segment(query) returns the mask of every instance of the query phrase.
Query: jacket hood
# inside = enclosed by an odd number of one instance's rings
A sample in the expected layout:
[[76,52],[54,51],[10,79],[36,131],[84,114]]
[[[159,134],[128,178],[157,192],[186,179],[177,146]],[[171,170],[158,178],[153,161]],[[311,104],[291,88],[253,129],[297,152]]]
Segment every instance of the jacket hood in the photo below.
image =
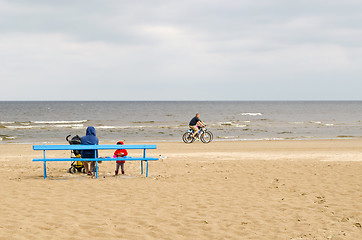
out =
[[89,135],[96,136],[96,131],[94,127],[90,126],[89,126],[86,131],[86,135],[89,136]]

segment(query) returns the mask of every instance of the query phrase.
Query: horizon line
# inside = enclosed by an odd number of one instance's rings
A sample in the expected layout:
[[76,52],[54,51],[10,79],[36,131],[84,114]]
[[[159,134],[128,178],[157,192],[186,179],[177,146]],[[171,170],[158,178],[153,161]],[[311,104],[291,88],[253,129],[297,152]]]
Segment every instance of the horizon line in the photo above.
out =
[[358,102],[362,101],[362,99],[360,100],[0,100],[0,102]]

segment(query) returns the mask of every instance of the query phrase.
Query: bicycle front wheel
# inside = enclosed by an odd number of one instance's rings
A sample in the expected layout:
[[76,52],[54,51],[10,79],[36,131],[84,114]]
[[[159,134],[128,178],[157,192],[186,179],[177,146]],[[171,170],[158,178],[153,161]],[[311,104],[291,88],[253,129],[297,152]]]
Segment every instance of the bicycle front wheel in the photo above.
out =
[[209,131],[207,131],[203,133],[200,138],[203,143],[210,143],[213,139],[213,134]]

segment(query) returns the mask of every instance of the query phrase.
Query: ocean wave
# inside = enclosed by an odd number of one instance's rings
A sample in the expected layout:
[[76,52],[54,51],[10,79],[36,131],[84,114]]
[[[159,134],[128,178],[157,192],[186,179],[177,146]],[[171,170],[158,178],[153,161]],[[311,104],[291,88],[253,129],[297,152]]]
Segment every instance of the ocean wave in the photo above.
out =
[[154,126],[95,126],[96,129],[132,129],[147,128],[158,128]]
[[217,136],[215,140],[218,141],[272,141],[279,140],[277,141],[286,140],[293,140],[295,139],[281,138],[274,137],[258,138],[241,138],[238,136]]
[[54,125],[20,125],[6,126],[2,126],[9,129],[39,129],[56,128],[73,128],[77,129],[82,128],[85,126],[82,124],[58,124]]
[[282,138],[272,137],[270,138],[266,138],[256,139],[259,140],[267,141],[280,140],[288,140],[286,138]]
[[251,113],[247,112],[245,113],[241,113],[238,115],[247,116],[261,116],[264,114],[260,113]]
[[238,136],[218,136],[215,138],[220,139],[236,139],[240,137]]
[[59,124],[57,125],[50,125],[48,126],[59,128],[82,128],[85,126],[82,124]]
[[234,124],[231,122],[220,122],[217,124],[224,126],[231,126]]
[[248,126],[244,124],[240,124],[235,122],[218,122],[216,126],[227,126],[239,128],[247,127]]
[[189,126],[183,125],[151,125],[153,126],[147,125],[134,125],[116,126],[111,126],[106,125],[108,126],[95,126],[96,129],[142,129],[146,128],[151,129],[185,129]]
[[89,120],[68,120],[70,121],[66,120],[54,120],[44,121],[40,120],[42,121],[30,121],[31,123],[38,124],[71,124],[84,123],[88,121]]
[[289,122],[289,124],[304,124],[304,122]]
[[[85,128],[84,124],[62,124],[56,123],[58,124],[31,124],[9,125],[0,125],[0,128],[11,129],[11,130],[22,129],[45,129],[60,128],[64,128],[81,129]],[[129,125],[121,126],[111,125],[108,125],[104,126],[93,126],[97,129],[147,129],[145,128],[152,129],[182,129],[187,128],[187,126],[175,125],[151,125],[153,126],[147,125]]]
[[13,140],[17,138],[14,136],[4,135],[0,135],[0,141],[9,140]]
[[294,134],[297,132],[286,131],[282,131],[284,132],[277,132],[277,134]]
[[3,126],[4,128],[13,129],[27,129],[36,128],[33,126],[21,126],[17,125],[19,126]]
[[137,123],[139,124],[142,123],[140,124],[145,123],[154,123],[156,122],[152,120],[150,121],[135,121],[131,123]]
[[320,121],[313,121],[309,123],[312,123],[317,124],[323,126],[333,126],[336,124],[328,123],[324,123]]
[[8,136],[4,138],[7,140],[13,140],[17,138],[13,136],[12,136]]
[[[323,126],[333,126],[336,124],[328,123],[324,123],[320,121],[312,121],[308,123],[317,124]],[[344,125],[343,123],[342,125]]]

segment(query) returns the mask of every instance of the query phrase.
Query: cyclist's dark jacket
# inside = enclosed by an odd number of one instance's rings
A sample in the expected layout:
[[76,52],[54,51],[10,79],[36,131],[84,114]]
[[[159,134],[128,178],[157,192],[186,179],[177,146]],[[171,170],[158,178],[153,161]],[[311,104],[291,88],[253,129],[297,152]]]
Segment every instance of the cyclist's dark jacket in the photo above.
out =
[[[89,126],[86,131],[86,136],[82,137],[81,140],[81,144],[86,145],[98,145],[99,141],[97,137],[96,136],[96,131],[94,127],[90,126]],[[81,155],[82,158],[91,158],[98,157],[98,150],[82,150]],[[96,151],[96,155],[95,157],[95,153]]]
[[194,119],[193,117],[189,124],[190,126],[194,126],[198,124],[197,123],[198,121],[202,121],[197,117],[195,115]]

